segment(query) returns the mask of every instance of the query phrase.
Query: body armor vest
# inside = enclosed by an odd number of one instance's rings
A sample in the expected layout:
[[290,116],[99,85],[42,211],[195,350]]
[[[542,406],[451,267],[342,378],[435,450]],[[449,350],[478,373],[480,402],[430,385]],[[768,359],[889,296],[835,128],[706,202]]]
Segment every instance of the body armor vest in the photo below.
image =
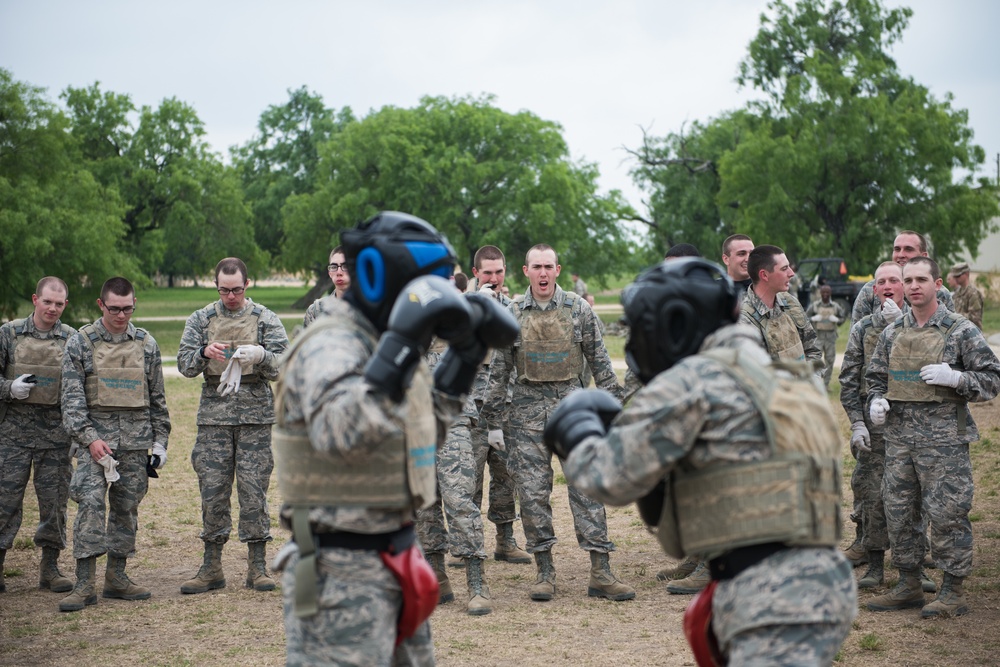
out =
[[860,320],[862,329],[862,342],[864,358],[863,369],[860,385],[860,396],[864,399],[868,394],[868,384],[865,371],[870,363],[879,337],[886,327],[876,327],[872,315],[868,315]]
[[134,340],[129,340],[119,343],[110,343],[102,339],[92,324],[80,328],[80,332],[91,345],[93,358],[94,373],[85,379],[85,394],[88,408],[96,410],[113,410],[149,408],[149,393],[144,370],[144,341],[147,334],[145,330],[137,328]]
[[776,367],[794,372],[794,379],[779,376],[734,350],[712,350],[702,354],[718,361],[731,377],[746,391],[764,422],[771,453],[769,459],[739,463],[722,462],[699,470],[676,470],[670,475],[656,536],[667,553],[677,559],[693,553],[710,559],[740,547],[776,542],[792,546],[835,546],[840,538],[840,432],[826,396],[813,388],[809,363],[781,364]]
[[815,313],[825,318],[818,322],[813,324],[815,331],[837,331],[837,324],[827,319],[831,316],[837,316],[837,305],[832,301],[827,305],[821,301],[816,304]]
[[60,404],[62,360],[65,346],[71,330],[60,323],[57,329],[52,332],[53,336],[47,339],[38,339],[27,334],[25,319],[14,322],[14,337],[13,363],[7,368],[7,379],[13,380],[23,374],[35,374],[35,386],[31,389],[28,398],[18,401],[23,404],[30,404],[51,406]]
[[[240,317],[221,317],[219,310],[224,307],[216,303],[215,310],[208,315],[209,323],[207,330],[208,341],[228,344],[225,354],[225,360],[211,359],[204,373],[206,380],[210,382],[218,383],[219,378],[224,371],[232,355],[240,345],[258,345],[258,322],[264,307],[256,304],[251,310]],[[257,377],[251,368],[243,369],[241,364],[242,374],[241,383],[247,383],[247,376],[251,375]]]
[[805,359],[804,347],[798,332],[798,327],[804,327],[805,321],[804,312],[783,300],[780,293],[776,298],[776,306],[780,303],[788,307],[778,317],[774,318],[765,317],[755,309],[750,310],[751,318],[762,333],[767,351],[773,360],[779,360],[800,361]]
[[579,379],[584,370],[584,358],[580,339],[576,336],[572,313],[575,300],[572,296],[567,296],[562,307],[542,311],[534,307],[524,312],[518,303],[516,315],[520,315],[520,334],[516,349],[517,365],[522,370],[518,382],[556,382]]

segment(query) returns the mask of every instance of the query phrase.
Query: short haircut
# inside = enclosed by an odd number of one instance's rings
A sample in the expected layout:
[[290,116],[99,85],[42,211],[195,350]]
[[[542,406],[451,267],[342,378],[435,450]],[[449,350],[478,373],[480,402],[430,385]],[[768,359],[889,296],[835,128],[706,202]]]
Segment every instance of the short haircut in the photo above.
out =
[[761,270],[773,271],[775,264],[775,257],[780,254],[784,254],[783,250],[777,246],[764,244],[756,247],[749,253],[747,267],[749,275],[753,284],[756,284],[759,280],[759,274]]
[[36,286],[35,294],[40,296],[42,292],[46,287],[61,290],[68,299],[68,286],[62,279],[52,276],[47,276],[39,280]]
[[106,280],[103,285],[101,291],[101,302],[106,303],[107,297],[112,294],[125,297],[130,295],[134,297],[134,287],[128,280],[123,277],[113,277]]
[[247,267],[244,262],[238,258],[231,257],[220,260],[215,269],[215,281],[217,285],[220,273],[224,273],[228,275],[233,275],[239,273],[242,277],[243,283],[247,283],[248,277]]
[[[525,256],[525,265],[529,265],[528,257],[532,251],[537,251],[541,252],[549,250],[553,251],[555,258],[557,266],[559,262],[558,255],[555,251],[550,245],[544,244],[537,244],[531,247],[527,252]],[[573,275],[579,275],[577,274],[570,274]]]
[[463,292],[465,292],[468,286],[469,280],[468,276],[462,272],[458,272],[454,274],[454,281],[456,288]]
[[473,266],[475,267],[477,271],[481,269],[483,261],[492,260],[500,260],[505,266],[506,262],[505,257],[503,253],[497,246],[487,245],[478,249],[474,256]]
[[671,247],[667,252],[663,259],[667,259],[685,257],[702,257],[702,255],[694,245],[686,243],[680,243]]
[[924,235],[915,231],[909,230],[903,230],[898,232],[896,236],[905,235],[914,235],[918,237],[919,243],[919,250],[923,253],[927,253],[928,251],[927,241]]
[[744,240],[749,241],[752,243],[752,239],[748,236],[744,234],[734,234],[726,238],[722,246],[722,254],[726,256],[730,255],[731,246],[734,241],[740,240]]
[[931,258],[923,256],[920,256],[909,259],[906,266],[918,264],[927,264],[930,269],[932,279],[936,281],[941,279],[941,273],[938,264]]
[[902,274],[902,268],[895,261],[888,260],[881,263],[876,269],[875,273],[877,274],[877,272],[885,267],[895,267],[899,269],[900,275]]
[[339,254],[344,255],[346,261],[346,254],[345,254],[342,246],[338,245],[338,246],[331,250],[330,254],[329,252],[328,262],[332,264],[334,255]]

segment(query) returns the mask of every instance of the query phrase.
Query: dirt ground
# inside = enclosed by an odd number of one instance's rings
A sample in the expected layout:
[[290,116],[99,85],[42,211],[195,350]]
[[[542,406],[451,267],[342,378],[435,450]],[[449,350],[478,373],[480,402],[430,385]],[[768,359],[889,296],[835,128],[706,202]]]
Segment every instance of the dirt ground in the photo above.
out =
[[[160,479],[151,481],[149,494],[141,505],[138,555],[128,563],[132,579],[153,589],[153,598],[142,603],[103,599],[79,613],[60,613],[56,606],[63,595],[37,589],[39,550],[30,545],[37,514],[32,489],[26,494],[24,526],[6,560],[7,592],[0,595],[0,665],[278,665],[284,662],[281,592],[257,593],[244,588],[246,548],[233,540],[222,557],[229,586],[209,594],[185,596],[178,591],[181,583],[195,573],[201,559],[200,522],[197,481],[189,462],[197,397],[191,381],[171,377],[166,391],[174,421],[169,463]],[[618,547],[611,566],[638,591],[634,601],[616,603],[586,597],[589,559],[576,545],[563,482],[557,485],[553,500],[559,541],[554,552],[557,574],[557,598],[547,603],[530,602],[527,592],[534,580],[534,566],[487,562],[487,579],[492,590],[495,612],[481,617],[466,616],[464,570],[449,568],[457,600],[438,608],[431,620],[439,664],[444,666],[527,665],[565,666],[694,665],[680,628],[688,597],[669,595],[653,575],[670,562],[644,528],[633,507],[608,508],[610,532]],[[867,666],[1000,664],[1000,411],[994,402],[973,407],[984,439],[972,448],[977,488],[973,513],[975,568],[966,585],[972,613],[959,619],[930,621],[920,619],[919,610],[877,614],[862,609],[836,664]],[[288,536],[275,526],[269,558]],[[70,550],[60,559],[64,575],[74,576]],[[844,516],[848,515],[850,494],[845,481]],[[851,542],[853,525],[848,523],[843,545]],[[272,483],[272,513],[280,501]],[[494,539],[488,523],[487,550],[492,551]],[[880,591],[860,593],[860,604]],[[75,506],[70,502],[70,535]],[[940,572],[930,573],[940,583]]]

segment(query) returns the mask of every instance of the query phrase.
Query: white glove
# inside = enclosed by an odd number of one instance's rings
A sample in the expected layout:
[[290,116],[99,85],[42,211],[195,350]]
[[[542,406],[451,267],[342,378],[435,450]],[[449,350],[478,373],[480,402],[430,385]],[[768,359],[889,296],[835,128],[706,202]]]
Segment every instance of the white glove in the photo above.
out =
[[502,452],[505,452],[505,443],[502,429],[496,429],[488,431],[488,442],[489,446]]
[[890,406],[888,401],[883,398],[879,398],[872,401],[870,408],[870,415],[873,425],[880,426],[885,423],[887,414]]
[[838,318],[835,314],[833,315],[828,316],[828,320],[831,322],[836,323],[838,322]]
[[114,483],[120,479],[120,474],[117,470],[118,462],[110,454],[106,454],[103,458],[96,462],[104,468],[104,475],[108,483]]
[[265,349],[259,345],[240,345],[234,353],[232,357],[240,359],[240,363],[244,365],[244,367],[248,369],[252,366],[263,362],[265,358]]
[[70,445],[69,450],[69,456],[71,459],[76,457],[79,450],[79,445],[76,441],[72,441]]
[[22,374],[11,383],[10,390],[11,396],[19,401],[28,398],[31,389],[35,386],[33,382],[26,382],[24,379],[30,377],[30,374]]
[[859,420],[852,423],[851,427],[852,431],[852,435],[850,443],[853,452],[855,449],[870,453],[871,451],[870,438],[870,434],[863,420]]
[[929,385],[939,385],[953,388],[957,388],[961,378],[962,372],[952,369],[947,363],[939,363],[927,365],[921,368],[920,375],[922,380]]
[[881,312],[887,323],[892,323],[902,316],[902,311],[893,299],[886,299],[881,308]]
[[816,314],[810,318],[811,321],[816,323],[820,322],[825,318],[820,314]]
[[156,456],[160,458],[158,464],[154,467],[157,469],[162,469],[166,463],[167,457],[167,449],[160,443],[154,442],[152,449],[152,456]]
[[237,352],[233,356],[220,377],[219,390],[220,396],[224,397],[238,392],[241,383],[242,371],[240,360],[236,357]]

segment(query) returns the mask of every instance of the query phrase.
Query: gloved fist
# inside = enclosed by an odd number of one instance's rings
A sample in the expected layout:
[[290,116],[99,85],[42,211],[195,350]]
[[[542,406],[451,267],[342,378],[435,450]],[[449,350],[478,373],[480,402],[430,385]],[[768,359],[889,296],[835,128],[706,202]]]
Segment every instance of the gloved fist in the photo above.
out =
[[505,442],[503,432],[501,429],[495,429],[493,430],[489,430],[487,439],[489,446],[501,452],[505,452]]
[[902,316],[902,311],[897,303],[893,299],[889,298],[882,304],[881,312],[887,323],[892,323]]
[[468,392],[481,365],[490,348],[510,346],[516,338],[519,328],[512,314],[494,299],[480,293],[472,293],[465,296],[470,308],[471,316],[468,328],[452,338],[449,348],[436,367],[434,375],[436,388],[451,396],[459,396]]
[[890,407],[889,402],[883,398],[877,398],[872,401],[869,412],[872,423],[876,426],[880,426],[884,424],[886,420],[886,416]]
[[829,315],[827,319],[831,322],[833,323],[837,323],[839,318],[834,314],[833,315]]
[[622,407],[619,401],[608,392],[600,389],[577,390],[565,397],[550,416],[543,431],[543,440],[545,445],[560,458],[565,459],[580,442],[593,435],[603,436],[613,420],[621,411]]
[[28,398],[30,391],[35,385],[34,375],[28,374],[22,374],[11,383],[10,390],[11,396],[18,400],[23,400]]
[[265,358],[265,349],[259,345],[239,345],[233,355],[233,358],[239,358],[241,364],[248,370],[254,365],[262,363]]
[[944,386],[952,388],[957,388],[961,378],[962,372],[953,369],[946,363],[939,363],[927,365],[922,367],[920,373],[920,377],[929,385],[933,385]]
[[825,317],[820,314],[816,314],[811,317],[810,320],[811,321],[816,323],[821,322],[824,318]]
[[852,435],[850,443],[852,454],[857,458],[856,452],[860,450],[869,453],[871,452],[870,437],[870,433],[863,420],[859,420],[852,423],[851,427],[852,431]]
[[242,369],[239,358],[236,357],[236,353],[234,353],[227,366],[220,377],[219,388],[220,396],[226,396],[237,393],[241,385]]

